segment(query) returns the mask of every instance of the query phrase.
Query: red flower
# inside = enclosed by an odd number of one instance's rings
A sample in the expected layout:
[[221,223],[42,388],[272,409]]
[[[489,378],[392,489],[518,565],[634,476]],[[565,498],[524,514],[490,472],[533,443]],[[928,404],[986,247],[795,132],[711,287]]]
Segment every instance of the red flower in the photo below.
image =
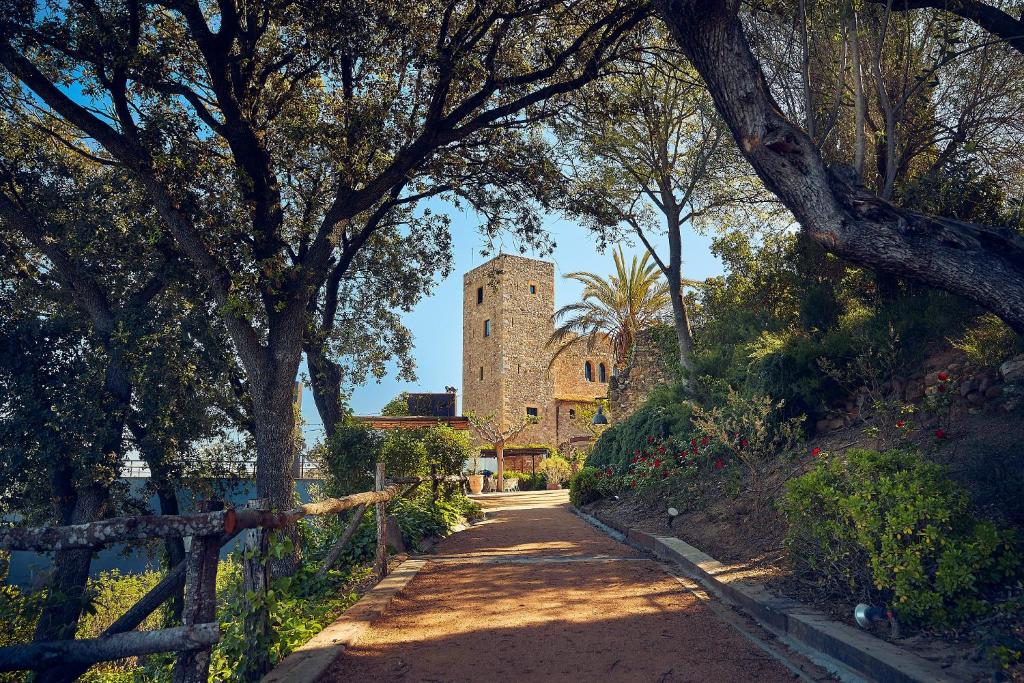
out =
[[697,442],[696,438],[692,439],[691,440],[691,446],[696,448]]
[[613,469],[610,467],[609,466],[606,470],[606,472],[608,476],[612,476],[613,474]]
[[905,426],[905,421],[901,420],[900,420],[896,422],[896,427],[899,429],[903,429]]
[[821,452],[821,448],[820,447],[816,447],[812,449],[811,454],[812,457],[817,457],[819,456]]
[[667,448],[665,446],[661,446],[658,450],[659,453],[663,454],[667,452]]
[[721,460],[720,458],[715,461],[714,466],[716,470],[720,470],[724,467],[724,463],[722,459]]
[[648,436],[647,439],[648,444],[653,444],[655,441],[655,437],[653,436]]
[[709,438],[708,436],[704,436],[701,441],[701,445],[706,446],[709,442]]
[[948,381],[949,377],[948,373],[944,372],[939,372],[937,376],[938,380],[943,382]]
[[746,447],[749,445],[749,441],[747,439],[743,439],[741,442],[741,447]]
[[947,436],[944,430],[940,428],[940,429],[935,430],[935,437],[938,439],[943,439]]
[[669,473],[666,469],[663,473],[662,477],[663,479],[668,477],[669,475]]
[[659,459],[655,459],[653,464],[654,468],[657,468],[661,466],[661,460]]

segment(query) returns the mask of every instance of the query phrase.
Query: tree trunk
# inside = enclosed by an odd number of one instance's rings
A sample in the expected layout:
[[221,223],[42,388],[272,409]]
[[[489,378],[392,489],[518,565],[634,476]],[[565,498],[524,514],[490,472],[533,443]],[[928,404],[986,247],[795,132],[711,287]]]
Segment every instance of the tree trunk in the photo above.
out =
[[[663,193],[666,207],[670,209],[667,215],[667,228],[669,247],[669,261],[668,268],[664,273],[668,281],[672,305],[674,325],[676,331],[680,364],[687,376],[693,369],[692,355],[693,351],[693,338],[683,293],[682,276],[682,241],[679,211],[670,189]],[[671,187],[666,183],[666,188]]]
[[[83,605],[86,581],[89,572],[93,550],[89,549],[55,551],[53,561],[53,572],[45,606],[36,628],[34,639],[38,641],[60,640],[74,637]],[[101,515],[106,506],[107,500],[103,491],[94,486],[77,492],[72,512],[67,519],[68,524],[90,523]]]
[[[93,553],[92,549],[57,550],[53,557],[53,572],[46,601],[34,634],[34,642],[74,638],[85,602],[87,581]],[[62,525],[90,523],[101,519],[106,512],[110,500],[108,488],[94,481],[80,482],[75,479],[79,475],[64,463],[57,464],[51,474],[55,516]],[[128,374],[123,365],[123,352],[116,344],[108,348],[110,359],[105,375],[104,387],[107,394],[101,400],[107,416],[107,421],[99,437],[98,456],[119,466],[122,460],[124,449],[125,412],[129,406],[132,392]],[[42,683],[66,680],[59,666],[39,672],[35,680]]]
[[863,83],[862,59],[860,49],[860,33],[859,24],[855,7],[851,7],[850,12],[848,33],[851,46],[851,54],[854,85],[855,115],[855,151],[854,156],[855,182],[859,183],[863,176],[864,159],[866,150],[866,136],[865,132],[866,118],[866,104]]
[[693,370],[693,343],[692,332],[681,284],[671,288],[674,325],[676,332],[681,366],[688,373]]
[[[257,454],[256,477],[256,497],[267,500],[271,508],[282,511],[290,509],[294,503],[294,480],[292,476],[292,469],[296,454],[295,421],[293,406],[294,384],[298,368],[297,353],[295,363],[286,369],[279,365],[277,370],[264,376],[270,381],[251,382],[254,419],[254,437]],[[295,552],[271,561],[271,575],[276,576],[290,576],[296,571],[299,554],[299,541],[295,526],[287,531],[292,540]]]
[[852,181],[852,169],[827,169],[815,145],[800,128],[784,118],[770,91],[759,65],[751,52],[738,16],[739,0],[658,0],[657,7],[681,48],[702,77],[740,149],[765,184],[795,216],[805,233],[827,250],[854,263],[909,278],[967,297],[1000,316],[1019,333],[1024,333],[1024,239],[1012,231],[916,213],[899,208],[864,191]]
[[[180,510],[176,493],[173,487],[168,482],[164,481],[157,484],[157,495],[160,506],[160,514],[165,515],[178,515]],[[184,543],[182,537],[170,537],[163,540],[169,569],[175,567],[185,559]],[[170,619],[172,623],[180,622],[184,597],[184,586],[182,583],[170,600]]]
[[331,438],[343,420],[343,411],[341,397],[341,384],[342,374],[340,366],[325,355],[322,349],[311,344],[305,344],[305,350],[310,378],[313,399],[323,423],[326,438]]
[[496,466],[497,470],[496,474],[497,480],[497,488],[499,493],[504,492],[504,463],[503,461],[504,441],[499,441],[494,444],[496,456]]

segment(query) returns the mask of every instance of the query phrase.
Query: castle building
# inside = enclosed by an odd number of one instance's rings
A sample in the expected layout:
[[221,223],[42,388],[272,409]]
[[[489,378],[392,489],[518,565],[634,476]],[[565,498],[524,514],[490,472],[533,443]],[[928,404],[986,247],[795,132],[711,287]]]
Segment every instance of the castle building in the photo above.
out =
[[517,444],[545,444],[563,448],[574,438],[590,435],[583,408],[593,408],[595,400],[606,396],[612,368],[611,345],[600,344],[590,351],[582,343],[563,352],[552,362],[556,348],[547,346],[554,329],[554,263],[513,255],[502,254],[464,274],[463,333],[463,413],[491,419],[498,430],[505,431],[520,425],[528,415],[537,420],[512,441]]

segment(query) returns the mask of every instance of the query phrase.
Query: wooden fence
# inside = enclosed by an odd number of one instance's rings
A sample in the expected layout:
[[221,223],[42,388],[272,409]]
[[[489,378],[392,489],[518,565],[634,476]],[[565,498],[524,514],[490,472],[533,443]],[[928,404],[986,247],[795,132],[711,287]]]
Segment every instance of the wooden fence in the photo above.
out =
[[[387,573],[384,504],[410,492],[422,481],[417,477],[385,480],[383,463],[377,465],[374,490],[310,503],[285,511],[266,510],[264,501],[251,501],[242,508],[225,510],[219,501],[200,501],[194,514],[123,517],[74,526],[31,528],[9,528],[0,530],[0,549],[47,551],[71,549],[93,549],[114,543],[173,537],[191,538],[186,559],[170,570],[163,579],[97,638],[33,643],[0,648],[0,671],[48,669],[58,664],[68,680],[83,674],[93,663],[162,652],[178,652],[172,677],[175,683],[207,683],[211,648],[220,640],[220,629],[216,619],[216,577],[220,548],[245,531],[243,573],[244,590],[261,594],[268,590],[267,558],[269,530],[287,528],[305,517],[336,514],[355,509],[347,526],[330,551],[319,571],[323,576],[337,560],[355,532],[367,507],[374,504],[377,518],[377,550],[374,569],[381,578]],[[182,626],[148,631],[134,631],[155,610],[178,591],[184,583],[185,591]],[[250,611],[245,626],[248,642],[262,642],[270,626],[266,607]],[[246,666],[258,676],[267,668],[266,653],[253,653],[256,661]]]

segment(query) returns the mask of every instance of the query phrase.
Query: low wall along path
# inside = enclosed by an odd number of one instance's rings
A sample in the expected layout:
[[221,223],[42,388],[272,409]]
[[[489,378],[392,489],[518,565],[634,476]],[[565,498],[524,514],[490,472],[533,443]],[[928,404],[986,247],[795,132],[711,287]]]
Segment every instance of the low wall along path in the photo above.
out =
[[790,657],[727,614],[655,561],[608,537],[570,513],[565,491],[496,495],[481,498],[489,519],[442,542],[425,565],[391,603],[385,614],[336,660],[321,681],[757,681],[828,680],[826,673],[796,656]]

